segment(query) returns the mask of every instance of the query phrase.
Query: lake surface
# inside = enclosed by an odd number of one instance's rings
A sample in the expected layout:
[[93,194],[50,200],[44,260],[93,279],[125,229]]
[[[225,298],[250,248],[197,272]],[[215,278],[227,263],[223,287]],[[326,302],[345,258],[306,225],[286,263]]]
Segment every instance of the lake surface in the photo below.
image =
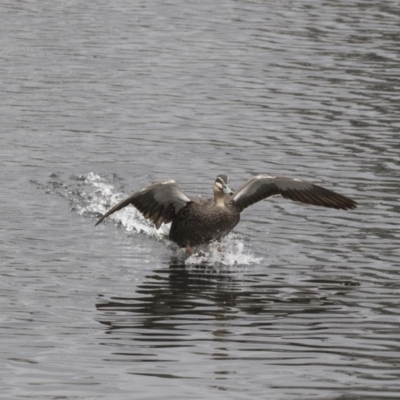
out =
[[[192,1],[3,1],[0,6],[1,133],[0,138],[2,228],[0,232],[1,275],[0,284],[0,399],[288,399],[399,399],[400,387],[400,197],[400,9],[398,1]],[[215,243],[190,258],[163,238],[169,227],[157,231],[130,206],[94,229],[97,217],[117,201],[156,180],[174,178],[187,195],[211,196],[213,181],[219,173],[229,174],[233,189],[258,172],[309,180],[351,197],[359,203],[357,210],[341,211],[301,205],[275,196],[244,211],[241,222],[223,242],[221,252]]]

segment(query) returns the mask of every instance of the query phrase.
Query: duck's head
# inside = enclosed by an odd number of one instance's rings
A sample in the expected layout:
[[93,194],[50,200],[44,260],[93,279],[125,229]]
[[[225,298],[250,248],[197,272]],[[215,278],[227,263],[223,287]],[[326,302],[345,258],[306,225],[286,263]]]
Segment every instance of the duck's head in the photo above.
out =
[[228,186],[229,181],[229,177],[226,175],[218,175],[215,181],[214,186],[214,193],[216,197],[223,197],[224,194],[228,194],[231,195],[234,193],[232,189]]

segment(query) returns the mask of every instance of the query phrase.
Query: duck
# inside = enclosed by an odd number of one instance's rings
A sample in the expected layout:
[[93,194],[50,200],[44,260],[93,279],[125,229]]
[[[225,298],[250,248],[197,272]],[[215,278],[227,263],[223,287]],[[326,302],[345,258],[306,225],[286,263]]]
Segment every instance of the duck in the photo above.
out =
[[229,187],[229,176],[220,173],[215,179],[213,189],[214,198],[189,197],[181,190],[175,181],[170,179],[154,183],[134,193],[117,204],[104,214],[97,222],[95,226],[99,225],[105,218],[129,205],[133,205],[144,217],[152,222],[158,230],[162,224],[171,223],[168,238],[180,247],[185,248],[189,254],[194,254],[194,246],[220,240],[235,228],[240,220],[241,212],[248,207],[262,200],[272,196],[279,195],[286,199],[305,204],[319,206],[341,210],[349,210],[357,207],[357,202],[350,198],[323,187],[304,180],[261,174],[252,177],[235,191]]

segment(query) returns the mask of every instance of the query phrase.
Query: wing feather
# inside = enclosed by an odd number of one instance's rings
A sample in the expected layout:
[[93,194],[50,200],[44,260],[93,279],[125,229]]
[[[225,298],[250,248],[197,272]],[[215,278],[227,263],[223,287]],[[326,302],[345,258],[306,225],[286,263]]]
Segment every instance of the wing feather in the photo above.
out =
[[175,181],[171,180],[156,183],[135,193],[120,202],[112,208],[99,219],[95,226],[99,224],[107,217],[115,212],[120,210],[130,204],[137,208],[142,213],[144,217],[151,220],[155,225],[157,229],[164,223],[168,223],[172,221],[176,214],[191,201],[179,188]]
[[344,210],[356,208],[357,204],[354,200],[330,190],[306,181],[284,177],[277,177],[266,175],[258,175],[249,180],[234,193],[232,200],[240,211],[255,203],[271,196],[280,194],[282,197],[306,204],[308,204]]

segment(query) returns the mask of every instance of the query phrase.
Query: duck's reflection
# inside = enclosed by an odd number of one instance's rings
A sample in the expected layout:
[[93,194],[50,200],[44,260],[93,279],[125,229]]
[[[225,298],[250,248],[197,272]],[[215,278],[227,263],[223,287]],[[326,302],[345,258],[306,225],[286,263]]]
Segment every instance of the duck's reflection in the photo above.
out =
[[[318,285],[285,281],[282,276],[269,276],[265,274],[250,273],[239,268],[222,270],[201,266],[188,268],[184,265],[173,263],[168,268],[155,270],[152,274],[147,276],[145,281],[135,289],[135,297],[114,296],[107,301],[102,299],[96,306],[102,315],[99,321],[109,327],[109,333],[117,329],[141,329],[141,335],[152,335],[155,329],[160,329],[166,334],[168,330],[182,330],[182,326],[211,324],[217,321],[229,321],[229,326],[236,325],[233,321],[238,318],[245,319],[251,315],[263,315],[265,325],[273,319],[301,313],[313,314],[327,311],[327,306],[331,312],[336,308],[331,296],[335,291],[330,288],[329,292],[322,290]],[[343,293],[343,285],[335,281],[335,286]],[[213,329],[221,329],[220,324]],[[260,326],[264,323],[258,319]]]
[[168,268],[155,270],[152,274],[147,276],[145,282],[137,287],[135,297],[114,297],[107,301],[96,304],[97,309],[103,312],[101,323],[108,325],[110,330],[116,329],[140,327],[150,329],[158,328],[167,329],[174,329],[177,325],[181,325],[185,320],[199,321],[209,319],[221,319],[234,318],[236,313],[236,298],[240,291],[242,280],[239,279],[237,272],[219,272],[209,267],[199,267],[188,269],[185,265],[173,264]]
[[[207,365],[207,360],[240,360],[242,356],[259,358],[261,349],[266,353],[280,342],[280,337],[287,334],[287,329],[293,334],[300,324],[302,332],[314,331],[318,313],[321,317],[335,320],[338,316],[344,320],[343,308],[334,298],[333,281],[326,280],[321,284],[330,285],[329,290],[323,290],[318,283],[310,280],[294,281],[292,276],[282,274],[278,268],[259,273],[238,268],[220,269],[200,266],[188,268],[184,265],[173,263],[167,268],[154,270],[141,285],[136,287],[134,296],[116,296],[100,302],[96,305],[100,315],[98,321],[106,326],[106,337],[102,337],[101,344],[113,347],[111,360],[138,362],[138,370],[132,373],[141,375],[146,374],[161,376],[167,362],[169,374],[174,378],[186,375],[180,365],[182,359]],[[337,292],[342,298],[353,286],[344,286],[336,281]],[[230,371],[217,368],[214,373],[224,375]],[[149,370],[143,370],[144,361]]]

